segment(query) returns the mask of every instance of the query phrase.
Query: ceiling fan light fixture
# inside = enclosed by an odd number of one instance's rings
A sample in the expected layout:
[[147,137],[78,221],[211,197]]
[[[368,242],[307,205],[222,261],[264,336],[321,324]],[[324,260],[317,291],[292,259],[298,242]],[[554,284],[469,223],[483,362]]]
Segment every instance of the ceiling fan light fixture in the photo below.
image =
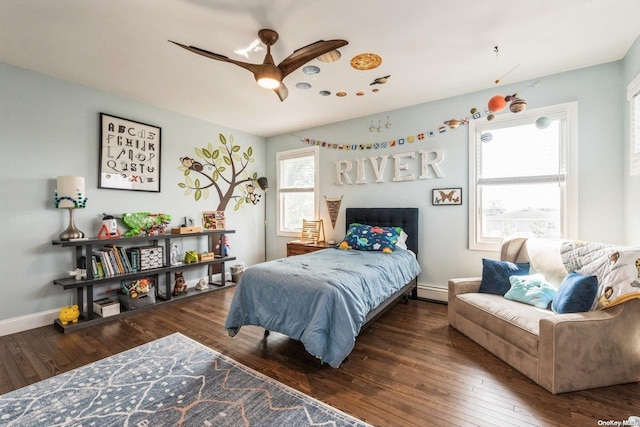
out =
[[[185,45],[177,42],[169,41],[187,50],[214,60],[230,63],[245,69],[252,73],[259,86],[273,90],[282,102],[288,97],[288,89],[282,80],[287,76],[308,62],[322,55],[348,44],[347,40],[321,40],[298,49],[283,60],[276,66],[271,53],[271,48],[277,41],[279,37],[277,32],[271,29],[262,29],[257,33],[260,39],[267,49],[265,57],[261,64],[251,63],[235,60],[228,57],[193,46]],[[311,66],[304,71],[313,73],[319,71],[319,67]],[[250,47],[255,47],[253,42]]]
[[281,82],[271,77],[260,77],[257,79],[257,83],[262,87],[268,89],[274,89],[280,86]]
[[257,73],[255,75],[256,80],[259,85],[264,88],[269,89],[275,89],[281,85],[282,77],[282,73],[280,69],[274,65],[268,63],[263,65],[262,69]]

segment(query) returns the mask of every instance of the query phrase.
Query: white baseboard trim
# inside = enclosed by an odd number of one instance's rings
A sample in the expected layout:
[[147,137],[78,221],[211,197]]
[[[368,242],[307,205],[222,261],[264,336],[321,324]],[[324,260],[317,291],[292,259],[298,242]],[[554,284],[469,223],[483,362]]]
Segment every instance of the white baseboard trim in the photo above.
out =
[[422,298],[442,302],[448,302],[448,290],[439,286],[421,283],[418,283],[418,298]]
[[[60,309],[55,309],[3,320],[0,321],[0,336],[8,335],[40,327],[49,325],[53,327],[54,320],[58,318]],[[195,287],[201,278],[187,281],[188,287]],[[212,276],[213,281],[220,281],[220,273]],[[231,275],[227,272],[226,277],[227,281],[231,279]],[[209,277],[204,277],[208,282]],[[171,291],[173,291],[173,282],[172,284]]]
[[53,328],[53,323],[58,317],[60,309],[55,309],[37,313],[31,314],[8,319],[0,321],[0,336],[3,336],[36,328],[49,325]]
[[[54,320],[58,318],[59,308],[38,313],[31,314],[8,319],[0,321],[0,336],[3,336],[49,325],[53,326]],[[418,283],[418,297],[431,300],[447,302],[447,290],[434,285],[424,284]],[[194,287],[198,283],[199,279],[187,281],[188,287]],[[220,281],[220,274],[213,275],[212,280]],[[230,281],[230,274],[227,273],[226,278]]]

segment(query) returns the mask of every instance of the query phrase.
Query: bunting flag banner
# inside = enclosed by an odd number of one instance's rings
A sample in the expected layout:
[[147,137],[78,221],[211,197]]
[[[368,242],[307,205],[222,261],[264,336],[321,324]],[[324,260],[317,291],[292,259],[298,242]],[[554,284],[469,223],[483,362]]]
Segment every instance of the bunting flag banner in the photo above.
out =
[[[425,140],[425,136],[430,138],[448,131],[456,129],[460,125],[468,125],[470,120],[479,120],[483,115],[478,108],[471,108],[470,112],[471,117],[466,116],[459,119],[451,119],[443,122],[446,126],[442,125],[417,134],[385,141],[380,141],[373,143],[341,144],[321,141],[309,138],[299,137],[300,141],[307,144],[325,147],[330,149],[349,150],[361,150],[382,149],[392,147],[399,147],[405,145],[405,143],[411,143]],[[515,95],[510,95],[505,98],[506,102],[520,102],[520,105],[524,104],[526,109],[526,102]],[[493,112],[488,108],[484,107],[484,113],[488,121],[493,119],[497,111]],[[510,111],[516,112],[514,109]],[[521,109],[516,111],[523,111]]]
[[325,196],[324,196],[326,201],[333,230],[334,228],[335,230],[335,225],[338,215],[341,202],[343,195],[339,198],[334,199],[330,199]]

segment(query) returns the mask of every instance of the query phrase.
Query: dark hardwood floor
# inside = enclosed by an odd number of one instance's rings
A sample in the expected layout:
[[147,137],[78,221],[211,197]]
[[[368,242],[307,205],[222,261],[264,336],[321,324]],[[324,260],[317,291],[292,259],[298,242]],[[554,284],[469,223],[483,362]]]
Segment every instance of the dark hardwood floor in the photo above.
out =
[[361,334],[348,361],[338,369],[324,365],[304,351],[302,344],[274,332],[263,341],[263,328],[244,326],[236,337],[230,338],[222,327],[235,288],[228,288],[66,334],[59,333],[53,325],[0,337],[0,395],[175,332],[180,332],[260,372],[376,426],[598,426],[610,420],[622,421],[633,415],[640,415],[640,383],[555,395],[549,393],[447,325],[447,305],[413,300],[406,305],[398,304]]

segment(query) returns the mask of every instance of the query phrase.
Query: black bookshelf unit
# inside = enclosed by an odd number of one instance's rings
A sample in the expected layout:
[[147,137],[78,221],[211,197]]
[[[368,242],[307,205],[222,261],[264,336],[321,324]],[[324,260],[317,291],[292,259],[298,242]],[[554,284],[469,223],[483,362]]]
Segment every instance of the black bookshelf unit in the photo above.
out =
[[[86,261],[86,278],[78,279],[74,277],[67,277],[53,281],[54,285],[60,286],[65,290],[76,290],[76,303],[81,311],[80,319],[75,323],[62,324],[58,318],[53,323],[64,333],[119,318],[164,304],[199,295],[229,286],[226,280],[225,263],[236,259],[235,257],[225,256],[225,235],[235,233],[235,230],[212,230],[191,233],[175,234],[163,234],[144,236],[108,238],[94,238],[65,241],[53,240],[53,245],[75,248],[74,260],[84,257]],[[160,292],[157,285],[154,290],[156,298],[155,304],[127,311],[108,317],[99,317],[93,313],[94,286],[101,286],[124,280],[133,280],[149,276],[158,277],[164,273],[164,293]],[[94,250],[109,246],[115,245],[129,248],[148,245],[155,246],[160,246],[163,241],[164,266],[138,271],[101,277],[94,277],[91,261]],[[208,260],[175,265],[171,265],[171,239],[200,238],[207,238],[208,253],[215,253],[215,258]],[[171,273],[175,271],[195,268],[208,266],[209,285],[214,285],[204,290],[189,289],[186,295],[173,296],[171,288]],[[220,282],[213,284],[212,277],[218,269],[220,273]],[[86,302],[86,311],[82,311]]]

